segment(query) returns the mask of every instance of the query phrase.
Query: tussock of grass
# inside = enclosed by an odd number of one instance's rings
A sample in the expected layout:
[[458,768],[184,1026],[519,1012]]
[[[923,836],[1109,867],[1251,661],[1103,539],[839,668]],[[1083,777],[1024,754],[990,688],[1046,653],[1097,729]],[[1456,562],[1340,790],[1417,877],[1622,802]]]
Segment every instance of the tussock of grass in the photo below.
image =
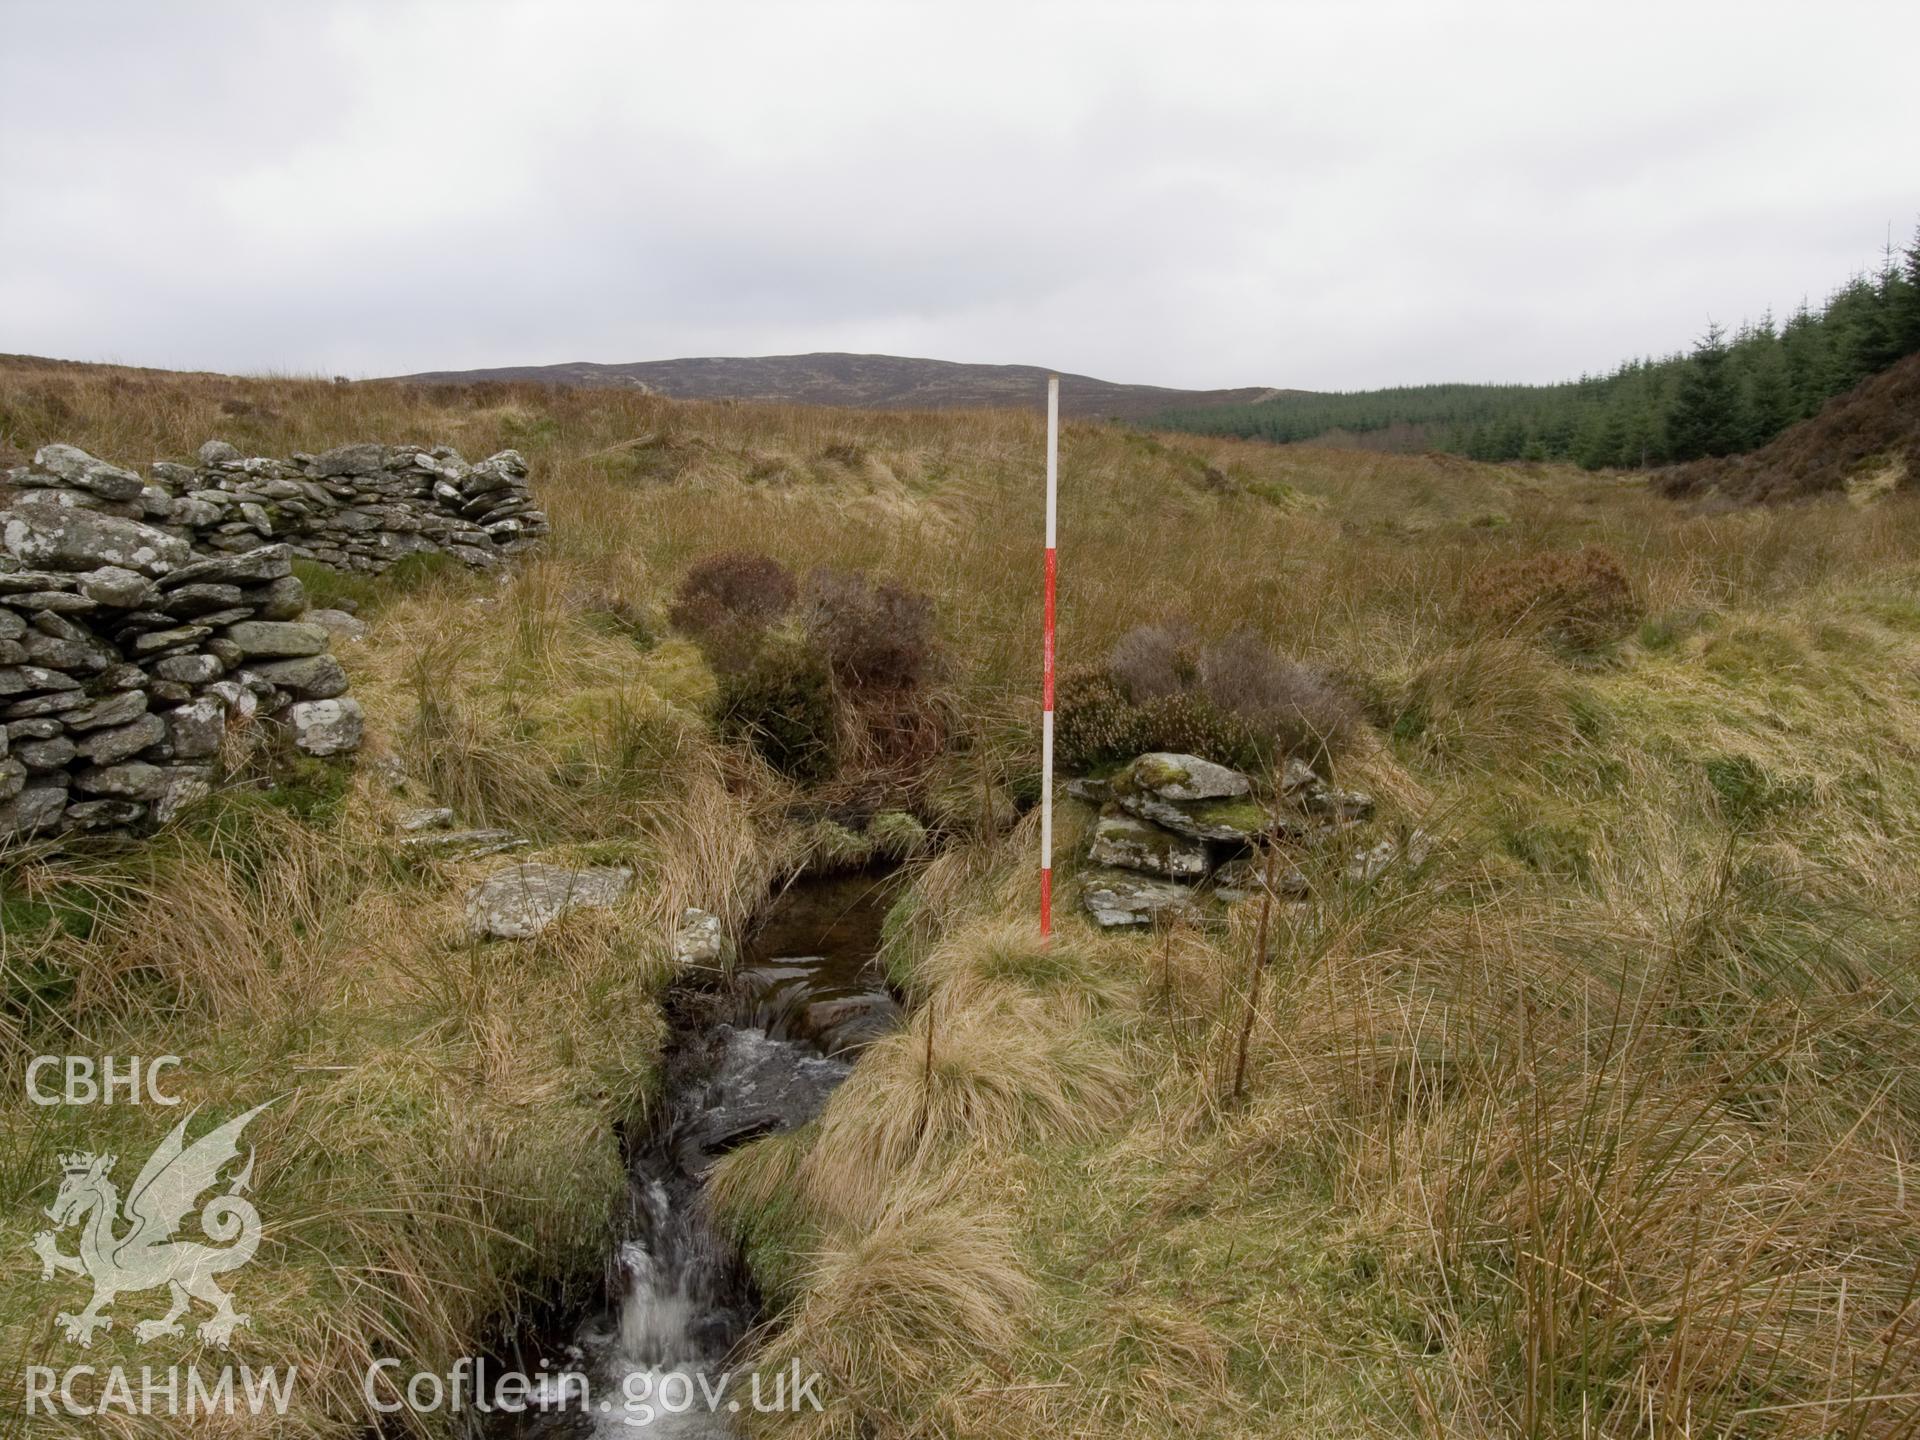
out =
[[1008,1217],[976,1204],[932,1205],[913,1203],[879,1217],[858,1236],[828,1243],[813,1260],[793,1323],[769,1344],[763,1360],[774,1367],[798,1359],[804,1372],[818,1371],[827,1406],[819,1415],[797,1416],[790,1433],[819,1437],[855,1437],[898,1426],[904,1417],[920,1415],[936,1425],[943,1410],[997,1377],[993,1357],[1019,1321],[1034,1289],[1014,1250],[1014,1226]]
[[956,1152],[989,1152],[1037,1138],[1064,1144],[1088,1132],[1113,1111],[1126,1082],[1125,1064],[1098,1037],[1068,1022],[1048,1003],[1002,982],[967,981],[937,987],[907,1028],[876,1043],[818,1120],[816,1140],[795,1174],[811,1208],[856,1231],[884,1209],[888,1187],[902,1175],[933,1176],[956,1162]]

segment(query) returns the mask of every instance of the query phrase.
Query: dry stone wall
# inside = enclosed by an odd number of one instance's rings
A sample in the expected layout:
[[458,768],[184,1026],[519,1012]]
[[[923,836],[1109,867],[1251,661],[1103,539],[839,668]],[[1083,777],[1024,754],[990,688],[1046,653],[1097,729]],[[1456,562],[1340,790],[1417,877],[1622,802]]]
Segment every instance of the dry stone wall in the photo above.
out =
[[[445,553],[477,568],[494,565],[545,535],[549,525],[528,494],[526,461],[511,449],[470,465],[452,448],[348,444],[316,455],[296,454],[286,459],[246,457],[226,442],[210,441],[199,452],[197,468],[157,461],[151,468],[153,482],[137,492],[143,519],[188,535],[196,549],[233,552],[278,540],[288,542],[294,554],[339,568],[378,573],[411,554]],[[85,469],[81,461],[60,457],[68,474]],[[33,470],[47,473],[43,457],[66,446],[43,449]],[[32,474],[16,473],[16,484],[33,484]]]
[[151,828],[211,791],[256,720],[284,723],[296,748],[323,757],[358,748],[363,718],[329,640],[351,617],[310,609],[292,564],[297,555],[343,569],[377,573],[409,555],[437,553],[488,568],[537,541],[548,525],[529,497],[523,457],[508,450],[471,466],[451,449],[361,444],[285,459],[250,458],[215,440],[202,447],[195,467],[155,461],[146,477],[64,445],[47,445],[26,465],[0,476],[0,844],[26,835]]

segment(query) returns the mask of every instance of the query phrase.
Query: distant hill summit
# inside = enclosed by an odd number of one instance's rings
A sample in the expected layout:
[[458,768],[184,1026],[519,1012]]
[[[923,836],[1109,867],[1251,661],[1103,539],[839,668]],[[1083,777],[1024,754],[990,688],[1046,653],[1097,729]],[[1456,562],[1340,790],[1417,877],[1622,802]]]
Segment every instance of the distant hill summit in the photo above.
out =
[[[995,407],[1035,407],[1044,404],[1046,369],[1037,366],[975,364],[886,355],[827,352],[785,356],[692,358],[613,364],[583,362],[428,372],[390,378],[420,382],[527,381],[564,386],[638,388],[672,398],[703,399],[733,398],[873,409],[941,409]],[[1248,403],[1280,393],[1260,386],[1212,391],[1117,383],[1077,374],[1062,374],[1061,409],[1070,416],[1138,419],[1170,409]]]
[[1920,483],[1920,355],[1916,353],[1829,401],[1817,414],[1790,427],[1766,445],[1750,453],[1697,462],[1671,470],[1659,481],[1664,493],[1676,497],[1716,494],[1747,501],[1791,500],[1833,491],[1909,487]]

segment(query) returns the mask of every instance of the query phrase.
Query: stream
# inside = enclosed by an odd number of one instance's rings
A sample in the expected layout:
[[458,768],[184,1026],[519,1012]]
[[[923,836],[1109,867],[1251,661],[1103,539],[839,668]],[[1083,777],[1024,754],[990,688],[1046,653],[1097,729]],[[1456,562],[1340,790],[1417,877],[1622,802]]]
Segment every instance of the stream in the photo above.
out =
[[741,1347],[760,1315],[759,1298],[736,1249],[710,1226],[702,1192],[708,1171],[727,1152],[761,1136],[793,1129],[813,1118],[850,1070],[854,1051],[898,1023],[900,1011],[887,990],[876,959],[891,877],[865,873],[799,880],[778,893],[742,945],[730,987],[715,987],[710,976],[691,976],[673,985],[664,1000],[671,1031],[664,1060],[664,1095],[655,1123],[630,1155],[628,1216],[609,1269],[613,1302],[580,1320],[545,1359],[556,1373],[539,1382],[524,1414],[495,1413],[472,1432],[492,1440],[546,1440],[593,1436],[722,1437],[736,1434],[730,1412],[754,1404]]

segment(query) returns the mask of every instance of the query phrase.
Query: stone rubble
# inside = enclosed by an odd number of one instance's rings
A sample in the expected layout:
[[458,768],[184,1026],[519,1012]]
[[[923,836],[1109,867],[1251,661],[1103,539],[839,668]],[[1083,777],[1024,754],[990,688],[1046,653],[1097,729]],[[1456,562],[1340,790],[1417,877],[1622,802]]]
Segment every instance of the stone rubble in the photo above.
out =
[[1187,836],[1164,829],[1130,815],[1108,812],[1098,818],[1089,856],[1098,864],[1183,880],[1203,879],[1210,868],[1205,844]]
[[398,817],[398,826],[403,832],[412,833],[434,830],[445,830],[452,827],[456,813],[449,807],[421,807],[407,810]]
[[1118,869],[1105,869],[1084,876],[1082,883],[1083,905],[1103,929],[1147,925],[1160,921],[1179,920],[1197,925],[1203,916],[1191,889],[1175,882],[1152,879]]
[[[1304,763],[1290,759],[1278,779],[1278,797],[1261,799],[1250,776],[1195,756],[1158,752],[1142,755],[1108,780],[1077,779],[1068,783],[1068,795],[1099,806],[1088,856],[1099,868],[1082,877],[1082,904],[1104,928],[1142,926],[1170,920],[1200,923],[1208,897],[1232,905],[1258,894],[1266,881],[1256,847],[1263,841],[1306,847],[1323,844],[1350,831],[1373,815],[1373,801],[1364,793],[1333,788]],[[1368,850],[1356,851],[1347,871],[1353,884],[1369,882],[1402,853],[1396,841],[1384,840]],[[1310,889],[1306,874],[1290,863],[1280,863],[1273,878],[1276,896],[1295,902]],[[1425,859],[1426,838],[1417,831],[1407,845],[1406,858],[1416,866]]]
[[529,846],[530,841],[507,830],[494,828],[431,831],[407,836],[401,840],[401,848],[406,851],[428,854],[439,859],[470,859],[479,858]]
[[266,541],[286,541],[297,555],[344,569],[377,574],[409,555],[443,553],[482,569],[528,548],[549,530],[547,518],[531,501],[524,457],[509,449],[472,465],[448,446],[347,444],[316,455],[296,454],[286,459],[248,458],[222,441],[209,441],[199,452],[197,467],[153,466],[160,489],[172,488],[163,526],[192,528],[198,550],[243,551]]

